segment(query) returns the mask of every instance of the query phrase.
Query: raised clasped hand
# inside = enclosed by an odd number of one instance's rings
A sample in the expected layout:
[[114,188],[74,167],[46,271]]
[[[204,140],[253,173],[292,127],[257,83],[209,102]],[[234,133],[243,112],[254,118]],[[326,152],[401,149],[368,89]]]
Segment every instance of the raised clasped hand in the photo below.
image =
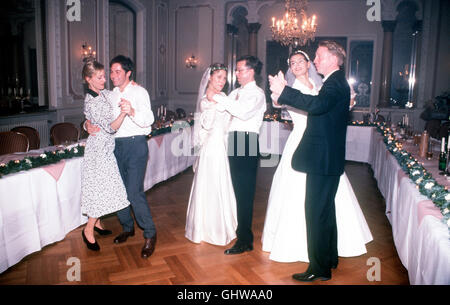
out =
[[285,79],[284,80],[284,75],[281,71],[275,76],[273,76],[269,75],[270,90],[276,95],[280,96],[285,87],[287,83]]
[[134,112],[134,110],[131,105],[131,103],[127,100],[123,98],[121,98],[121,103],[120,101],[119,105],[121,108],[121,112],[132,116]]

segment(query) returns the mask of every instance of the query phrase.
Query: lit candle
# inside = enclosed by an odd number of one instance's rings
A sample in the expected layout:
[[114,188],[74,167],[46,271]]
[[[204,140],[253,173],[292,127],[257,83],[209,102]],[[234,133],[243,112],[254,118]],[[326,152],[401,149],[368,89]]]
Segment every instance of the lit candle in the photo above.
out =
[[441,144],[441,152],[444,152],[445,150],[445,137],[442,137]]
[[164,116],[166,116],[166,112],[167,108],[165,106],[164,108]]
[[160,108],[158,108],[157,112],[157,116],[160,117]]
[[449,150],[450,148],[450,134],[448,137],[447,146],[447,150]]
[[275,17],[272,17],[272,27],[275,27]]

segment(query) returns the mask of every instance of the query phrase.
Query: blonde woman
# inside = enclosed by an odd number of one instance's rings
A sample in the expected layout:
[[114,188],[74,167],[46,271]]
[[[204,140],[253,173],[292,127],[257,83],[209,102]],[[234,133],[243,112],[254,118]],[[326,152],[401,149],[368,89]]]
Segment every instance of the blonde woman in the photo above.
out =
[[94,136],[90,135],[87,139],[82,167],[82,196],[81,200],[82,212],[88,216],[88,222],[82,233],[83,240],[89,250],[98,251],[100,247],[94,237],[94,231],[102,235],[108,235],[112,232],[103,228],[99,218],[104,215],[118,211],[130,205],[123,182],[121,178],[114,153],[115,143],[114,133],[121,125],[125,117],[131,112],[130,103],[122,99],[120,115],[114,120],[112,105],[109,100],[111,92],[104,88],[106,80],[104,66],[96,61],[89,61],[83,66],[82,76],[88,86],[87,93],[85,98],[84,113],[88,120],[101,128]]

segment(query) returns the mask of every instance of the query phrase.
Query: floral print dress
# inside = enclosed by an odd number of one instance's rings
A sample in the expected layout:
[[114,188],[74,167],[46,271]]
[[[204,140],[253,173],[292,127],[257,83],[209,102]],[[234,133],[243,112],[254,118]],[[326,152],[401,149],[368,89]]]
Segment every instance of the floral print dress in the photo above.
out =
[[115,144],[114,131],[110,126],[114,119],[112,106],[110,102],[110,95],[113,93],[108,90],[102,90],[99,94],[89,89],[85,99],[84,111],[85,117],[94,124],[100,127],[101,130],[93,136],[89,136],[86,143],[84,158],[82,164],[82,182],[81,201],[82,213],[90,217],[97,218],[117,211],[126,207],[131,204],[127,199],[127,193],[120,174],[114,152]]

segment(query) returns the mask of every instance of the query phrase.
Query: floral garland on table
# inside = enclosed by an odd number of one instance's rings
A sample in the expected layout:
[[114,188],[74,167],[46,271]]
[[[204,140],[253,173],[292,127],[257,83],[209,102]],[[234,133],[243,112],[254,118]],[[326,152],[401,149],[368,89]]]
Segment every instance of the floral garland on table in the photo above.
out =
[[149,139],[152,137],[168,133],[172,132],[172,129],[175,123],[176,126],[183,127],[183,126],[177,123],[182,122],[181,124],[183,124],[185,122],[186,122],[190,125],[188,126],[193,126],[194,122],[194,120],[192,119],[190,119],[186,121],[179,121],[172,122],[167,126],[162,126],[160,127],[156,126],[156,124],[152,126],[152,132],[146,137]]
[[381,133],[384,138],[383,140],[387,148],[397,160],[403,171],[408,175],[419,191],[422,194],[432,201],[440,210],[443,216],[442,220],[447,226],[450,232],[450,192],[443,186],[437,183],[437,182],[427,170],[408,152],[402,148],[402,144],[396,140],[393,131],[383,123],[376,123],[377,131]]
[[[59,162],[64,159],[68,159],[76,157],[80,157],[84,156],[85,145],[84,143],[69,149],[63,149],[52,151],[45,152],[36,157],[26,157],[21,160],[12,160],[7,163],[0,163],[0,178],[9,174],[15,173],[28,170],[39,167],[58,163]],[[165,126],[158,128],[154,127],[152,131],[147,138],[172,132],[173,125],[172,122],[169,126],[165,127]],[[191,127],[194,123],[194,120],[188,120],[187,122]],[[177,122],[173,123],[177,125]]]
[[64,159],[70,159],[76,157],[82,157],[84,154],[85,145],[76,145],[78,146],[68,149],[53,151],[44,152],[37,157],[26,157],[21,160],[12,160],[7,163],[0,163],[0,178],[6,175],[39,167],[54,164],[59,162]]
[[374,123],[361,121],[353,121],[348,123],[349,126],[354,126],[371,127],[378,127],[378,123]]

